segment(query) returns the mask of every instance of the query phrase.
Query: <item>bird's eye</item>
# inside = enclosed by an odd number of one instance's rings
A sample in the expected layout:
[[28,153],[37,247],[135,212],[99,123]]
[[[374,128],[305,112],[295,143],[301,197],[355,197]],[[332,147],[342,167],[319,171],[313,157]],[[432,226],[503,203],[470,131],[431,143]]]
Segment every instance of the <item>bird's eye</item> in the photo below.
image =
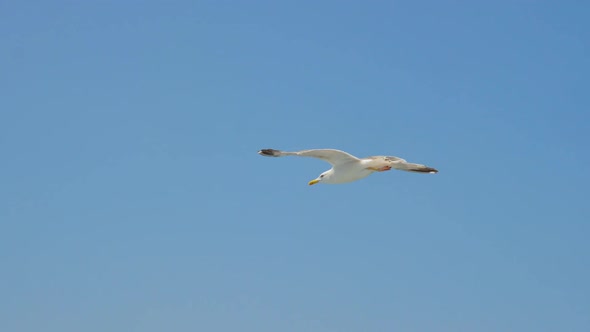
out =
[[323,178],[324,177],[323,173],[321,176],[320,174],[320,178]]

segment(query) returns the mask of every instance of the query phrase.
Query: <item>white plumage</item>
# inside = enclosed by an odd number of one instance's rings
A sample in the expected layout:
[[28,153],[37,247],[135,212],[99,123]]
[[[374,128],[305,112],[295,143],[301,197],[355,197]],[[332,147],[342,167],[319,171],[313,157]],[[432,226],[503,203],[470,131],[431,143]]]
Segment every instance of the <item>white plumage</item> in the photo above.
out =
[[310,157],[321,159],[331,164],[333,168],[324,172],[317,178],[309,182],[309,186],[320,182],[330,184],[337,184],[355,181],[363,178],[375,172],[381,172],[393,169],[423,173],[438,173],[436,169],[421,164],[409,163],[405,160],[398,157],[390,156],[375,156],[364,158],[358,158],[350,154],[343,151],[332,149],[319,149],[305,150],[294,152],[289,152],[272,149],[263,149],[257,152],[262,156],[273,157],[293,156]]

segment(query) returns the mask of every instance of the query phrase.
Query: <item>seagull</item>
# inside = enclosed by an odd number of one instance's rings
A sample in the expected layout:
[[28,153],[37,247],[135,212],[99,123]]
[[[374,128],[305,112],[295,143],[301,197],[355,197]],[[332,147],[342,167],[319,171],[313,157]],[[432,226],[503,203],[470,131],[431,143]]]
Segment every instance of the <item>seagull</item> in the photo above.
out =
[[334,184],[338,184],[350,182],[362,179],[375,172],[382,172],[394,169],[422,173],[429,173],[433,174],[439,171],[435,169],[421,164],[409,163],[405,160],[401,158],[393,156],[374,156],[363,158],[358,158],[344,151],[333,149],[315,149],[290,152],[272,149],[263,149],[257,152],[262,156],[271,157],[296,156],[317,158],[325,161],[331,164],[332,168],[322,173],[315,179],[311,181],[307,184],[312,185],[319,183]]

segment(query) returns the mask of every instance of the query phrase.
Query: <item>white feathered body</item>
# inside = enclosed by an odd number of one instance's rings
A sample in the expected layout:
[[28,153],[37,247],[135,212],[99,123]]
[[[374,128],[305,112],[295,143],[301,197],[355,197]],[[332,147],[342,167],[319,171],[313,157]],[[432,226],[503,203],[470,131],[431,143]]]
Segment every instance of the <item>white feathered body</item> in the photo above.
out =
[[322,180],[322,182],[329,184],[338,184],[352,182],[366,177],[370,175],[376,171],[366,168],[371,166],[368,165],[373,163],[369,160],[362,160],[359,162],[350,162],[336,166],[323,174],[326,174]]

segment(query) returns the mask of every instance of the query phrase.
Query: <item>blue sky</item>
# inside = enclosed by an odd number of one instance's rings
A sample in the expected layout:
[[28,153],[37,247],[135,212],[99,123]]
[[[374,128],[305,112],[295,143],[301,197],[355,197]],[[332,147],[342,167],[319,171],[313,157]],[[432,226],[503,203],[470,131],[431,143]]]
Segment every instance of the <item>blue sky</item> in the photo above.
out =
[[[589,5],[580,1],[347,1],[122,1],[6,1],[0,4],[0,153],[0,259],[0,328],[4,331],[420,331],[588,331],[590,327],[589,162]],[[389,154],[438,168],[440,174],[428,175],[391,171],[345,185],[306,185],[330,166],[318,160],[290,158],[268,159],[255,154],[261,147],[282,149],[339,148],[358,156]]]

